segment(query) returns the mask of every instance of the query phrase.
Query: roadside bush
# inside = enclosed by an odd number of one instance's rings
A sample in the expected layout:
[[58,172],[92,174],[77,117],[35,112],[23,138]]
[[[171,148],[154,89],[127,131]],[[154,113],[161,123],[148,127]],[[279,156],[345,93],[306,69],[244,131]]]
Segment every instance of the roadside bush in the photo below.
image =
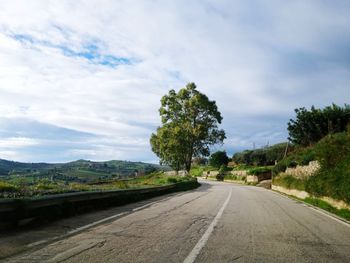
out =
[[247,171],[248,174],[251,175],[256,175],[263,174],[271,172],[272,168],[270,167],[255,167],[257,168],[252,168]]
[[52,190],[56,188],[57,188],[57,186],[53,184],[44,182],[39,182],[39,183],[35,185],[35,190]]
[[0,181],[0,192],[13,192],[18,191],[18,187],[14,185],[4,181]]
[[176,182],[181,181],[179,180],[175,177],[168,177],[167,180],[168,183],[178,183]]
[[194,177],[198,177],[202,176],[204,169],[203,167],[199,166],[196,166],[192,167],[190,171],[190,175]]
[[298,165],[308,165],[310,161],[312,161],[316,159],[316,153],[314,147],[309,147],[305,148],[296,148],[295,151],[294,151],[287,155],[287,157],[283,159],[275,165],[272,169],[272,176],[276,176],[280,173],[285,172],[286,168],[290,167],[292,168],[297,166]]
[[295,189],[299,190],[304,191],[306,187],[305,186],[306,183],[305,180],[299,179],[289,175],[282,174],[274,178],[273,179],[273,184],[278,185],[284,187],[288,189]]
[[320,142],[315,145],[315,150],[317,158],[321,165],[323,167],[327,169],[332,168],[338,165],[345,157],[350,155],[350,135],[344,132],[342,133],[332,134],[325,137]]
[[306,186],[306,190],[316,196],[327,196],[350,203],[350,134],[343,132],[329,135],[322,139],[315,147],[316,156],[321,165],[321,169],[313,176],[308,179]]

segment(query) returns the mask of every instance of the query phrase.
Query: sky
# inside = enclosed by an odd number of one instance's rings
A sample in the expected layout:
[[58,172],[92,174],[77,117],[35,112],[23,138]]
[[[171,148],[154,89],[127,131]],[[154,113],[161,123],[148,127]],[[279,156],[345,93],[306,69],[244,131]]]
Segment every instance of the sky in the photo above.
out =
[[78,159],[101,160],[127,160],[157,163],[158,159],[152,152],[149,143],[150,136],[160,124],[159,110],[161,97],[171,89],[179,90],[189,82],[195,82],[199,90],[215,101],[223,117],[222,128],[227,132],[224,144],[213,147],[213,151],[225,149],[230,155],[235,152],[285,141],[288,136],[287,122],[295,116],[294,109],[301,107],[322,107],[335,103],[339,105],[350,102],[350,1],[302,0],[289,1],[271,0],[206,0],[118,1],[94,0],[85,1],[45,0],[0,0],[0,158],[28,162],[64,162]]

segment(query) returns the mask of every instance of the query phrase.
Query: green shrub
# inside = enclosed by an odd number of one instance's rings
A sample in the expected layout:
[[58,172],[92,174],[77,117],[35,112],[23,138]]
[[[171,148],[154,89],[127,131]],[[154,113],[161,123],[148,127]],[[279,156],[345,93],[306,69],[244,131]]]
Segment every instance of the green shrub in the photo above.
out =
[[178,182],[178,178],[174,177],[168,177],[167,180],[168,183],[177,183]]
[[251,175],[256,175],[263,174],[271,172],[271,167],[255,167],[257,168],[252,168],[247,171],[248,174]]
[[306,190],[316,196],[328,196],[338,200],[342,200],[350,204],[350,134],[344,132],[330,135],[327,136],[315,145],[315,150],[317,158],[321,165],[321,169],[307,180],[306,186]]
[[315,147],[317,159],[320,162],[321,166],[327,169],[332,168],[338,165],[346,156],[350,156],[350,135],[345,132],[341,133],[333,134],[327,136],[320,141]]
[[115,188],[122,189],[128,189],[130,187],[127,182],[123,181],[117,181],[113,183],[113,185]]
[[310,161],[312,161],[316,159],[316,155],[315,150],[313,147],[300,148],[299,146],[299,148],[295,148],[295,150],[289,154],[288,154],[286,158],[283,159],[274,166],[272,170],[272,176],[276,176],[280,173],[285,172],[286,168],[290,167],[292,168],[297,166],[298,165],[308,165]]
[[308,203],[321,208],[325,210],[335,214],[348,220],[350,220],[350,210],[346,209],[338,209],[332,206],[326,202],[322,200],[315,198],[311,198],[309,197],[303,200]]
[[290,175],[281,174],[281,175],[274,178],[273,179],[273,184],[278,185],[284,187],[288,189],[295,189],[303,191],[305,190],[305,184],[306,184],[305,180],[299,179],[294,177]]
[[39,183],[35,185],[35,190],[52,190],[54,189],[58,187],[53,184],[43,182],[39,182]]
[[204,169],[204,167],[200,166],[196,166],[192,167],[190,171],[190,175],[194,177],[198,177],[202,176]]
[[18,186],[12,184],[4,181],[0,181],[0,192],[14,192],[18,191]]

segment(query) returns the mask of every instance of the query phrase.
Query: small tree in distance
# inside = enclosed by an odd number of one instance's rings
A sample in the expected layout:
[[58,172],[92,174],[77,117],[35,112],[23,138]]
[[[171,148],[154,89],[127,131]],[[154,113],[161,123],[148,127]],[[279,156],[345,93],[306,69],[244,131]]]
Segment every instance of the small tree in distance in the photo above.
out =
[[217,151],[210,156],[209,161],[209,165],[216,168],[220,168],[222,165],[227,166],[229,159],[226,153],[226,151]]
[[206,95],[198,91],[194,83],[188,83],[186,88],[181,89],[177,94],[174,90],[170,90],[168,94],[162,97],[161,102],[161,107],[159,110],[162,122],[162,126],[157,129],[156,133],[152,133],[150,141],[152,150],[160,159],[160,163],[169,165],[176,170],[183,169],[190,170],[193,157],[202,156],[209,156],[209,146],[219,143],[222,143],[225,138],[225,132],[217,127],[222,122],[222,117],[216,105],[216,101],[210,101]]

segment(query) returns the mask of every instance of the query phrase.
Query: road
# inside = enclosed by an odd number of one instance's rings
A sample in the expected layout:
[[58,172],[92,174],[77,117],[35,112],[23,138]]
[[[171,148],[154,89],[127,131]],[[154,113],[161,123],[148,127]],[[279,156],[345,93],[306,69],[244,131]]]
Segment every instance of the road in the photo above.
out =
[[298,202],[262,188],[207,181],[202,181],[202,186],[192,191],[175,194],[154,200],[150,200],[148,205],[143,205],[119,216],[112,219],[60,240],[39,246],[6,260],[6,262],[121,262],[263,262],[350,262],[350,226]]

